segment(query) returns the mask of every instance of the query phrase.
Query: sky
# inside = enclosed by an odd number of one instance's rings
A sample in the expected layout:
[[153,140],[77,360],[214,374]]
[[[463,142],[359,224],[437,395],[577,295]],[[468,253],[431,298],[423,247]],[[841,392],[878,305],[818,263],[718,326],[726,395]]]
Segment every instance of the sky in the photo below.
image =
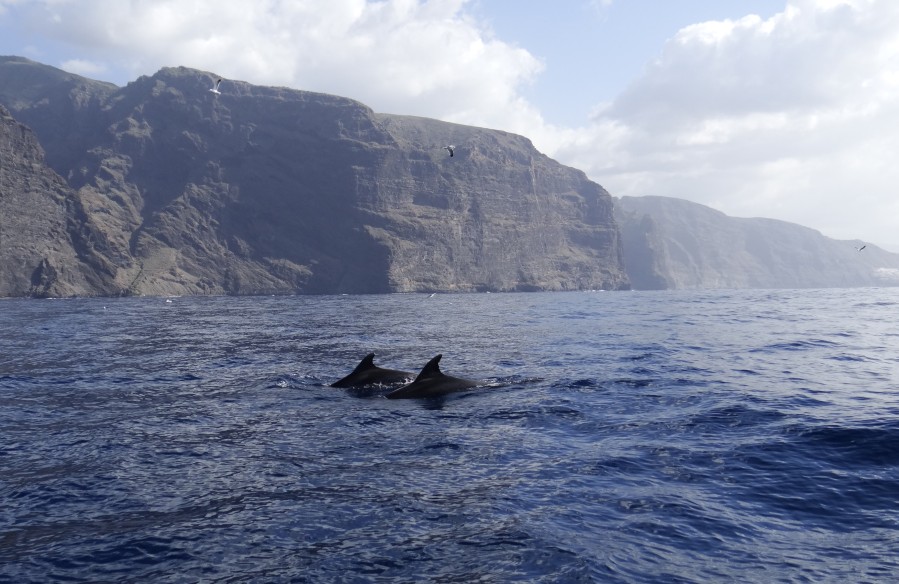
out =
[[379,112],[417,115],[527,135],[539,150],[562,163],[580,169],[615,196],[659,195],[690,200],[738,217],[766,217],[797,223],[837,239],[860,240],[899,253],[899,20],[899,2],[891,0],[262,0],[0,0],[0,54],[22,56],[91,78],[122,85],[167,66],[188,66],[230,79],[335,94],[359,100]]

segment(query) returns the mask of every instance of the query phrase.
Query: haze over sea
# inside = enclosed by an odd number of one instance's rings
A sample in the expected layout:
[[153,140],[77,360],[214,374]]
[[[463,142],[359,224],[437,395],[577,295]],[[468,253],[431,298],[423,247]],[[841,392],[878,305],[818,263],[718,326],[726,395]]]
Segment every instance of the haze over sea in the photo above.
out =
[[[891,582],[899,573],[899,288],[884,289],[343,296],[7,300],[0,302],[0,582],[30,582]],[[483,388],[437,400],[386,400],[379,392],[329,388],[371,351],[380,366],[416,371],[439,352],[444,373],[481,380]]]

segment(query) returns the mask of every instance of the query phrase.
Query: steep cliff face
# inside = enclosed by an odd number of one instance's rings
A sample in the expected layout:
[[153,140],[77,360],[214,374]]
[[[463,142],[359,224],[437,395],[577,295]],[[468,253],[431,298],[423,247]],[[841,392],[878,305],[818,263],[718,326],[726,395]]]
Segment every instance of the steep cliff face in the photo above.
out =
[[[399,147],[388,150],[376,173],[359,186],[356,194],[362,208],[374,215],[367,228],[374,238],[388,247],[394,260],[390,267],[391,286],[400,290],[558,290],[626,287],[626,282],[619,268],[622,262],[610,195],[581,172],[558,164],[536,151],[526,137],[421,118],[381,115],[376,118]],[[445,144],[456,145],[452,158],[441,148]],[[379,210],[386,204],[391,211]]]
[[756,288],[795,288],[899,285],[899,254],[893,254],[869,244],[862,252],[855,251],[863,242],[833,240],[812,229],[781,221],[757,218],[734,218],[702,205],[675,198],[647,196],[643,197],[626,197],[616,200],[616,215],[621,230],[627,271],[634,289]]
[[[38,89],[22,81],[22,62],[0,63],[0,98],[13,105],[15,115],[35,121],[35,133],[55,150],[48,160],[76,191],[88,218],[102,239],[108,263],[115,267],[114,284],[133,294],[231,294],[423,291],[614,289],[627,287],[610,195],[578,171],[564,167],[537,152],[524,137],[410,117],[378,115],[360,103],[345,98],[226,80],[218,97],[208,91],[212,75],[184,68],[167,68],[119,89],[44,70]],[[54,126],[38,123],[42,91],[61,96],[49,101],[72,116],[77,137],[62,138]],[[441,147],[449,142],[459,145],[452,159]]]
[[208,93],[209,77],[188,69],[167,69],[152,77],[141,78],[113,97],[106,110],[110,123],[106,140],[89,151],[74,176],[90,212],[115,244],[116,257],[122,259],[128,289],[135,294],[218,294],[388,292],[387,271],[388,252],[366,235],[353,201],[356,167],[372,163],[371,152],[377,151],[384,134],[374,131],[367,108],[353,101],[335,97],[228,82],[221,97]]
[[[120,88],[112,84],[92,80],[33,62],[24,57],[0,57],[0,103],[6,106],[17,120],[31,128],[38,136],[48,164],[57,171],[70,169],[105,129],[101,113],[102,102]],[[67,176],[65,172],[59,172],[63,177]]]
[[31,130],[13,118],[5,107],[0,106],[0,296],[17,296],[54,297],[78,295],[114,294],[116,290],[111,278],[115,270],[98,250],[102,243],[86,217],[80,202],[64,180],[44,164],[44,153]]

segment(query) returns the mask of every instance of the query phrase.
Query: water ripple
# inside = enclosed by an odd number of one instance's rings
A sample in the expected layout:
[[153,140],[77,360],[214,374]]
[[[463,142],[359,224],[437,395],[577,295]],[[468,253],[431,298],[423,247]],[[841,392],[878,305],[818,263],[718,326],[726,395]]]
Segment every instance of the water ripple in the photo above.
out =
[[[895,290],[867,290],[864,303],[851,291],[816,291],[441,295],[422,303],[418,294],[369,297],[183,298],[172,304],[140,298],[46,302],[11,300],[0,304],[0,497],[0,582],[152,581],[157,582],[600,582],[801,582],[890,581],[899,570],[899,395],[897,391],[899,331],[890,312],[899,302]],[[413,371],[439,352],[445,372],[482,381],[481,389],[438,400],[386,400],[381,390],[349,391],[328,387],[370,351],[387,366]]]

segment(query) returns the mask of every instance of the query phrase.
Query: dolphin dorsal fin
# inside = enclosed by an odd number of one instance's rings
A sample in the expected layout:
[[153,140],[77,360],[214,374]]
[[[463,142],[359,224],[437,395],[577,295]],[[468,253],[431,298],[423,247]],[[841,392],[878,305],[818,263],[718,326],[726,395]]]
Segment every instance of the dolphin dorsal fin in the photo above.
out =
[[374,353],[370,353],[364,357],[353,371],[353,373],[358,373],[375,367],[373,361],[374,357]]
[[433,376],[442,374],[439,367],[439,362],[442,357],[442,354],[438,354],[429,361],[423,368],[419,374],[416,379],[417,380]]

